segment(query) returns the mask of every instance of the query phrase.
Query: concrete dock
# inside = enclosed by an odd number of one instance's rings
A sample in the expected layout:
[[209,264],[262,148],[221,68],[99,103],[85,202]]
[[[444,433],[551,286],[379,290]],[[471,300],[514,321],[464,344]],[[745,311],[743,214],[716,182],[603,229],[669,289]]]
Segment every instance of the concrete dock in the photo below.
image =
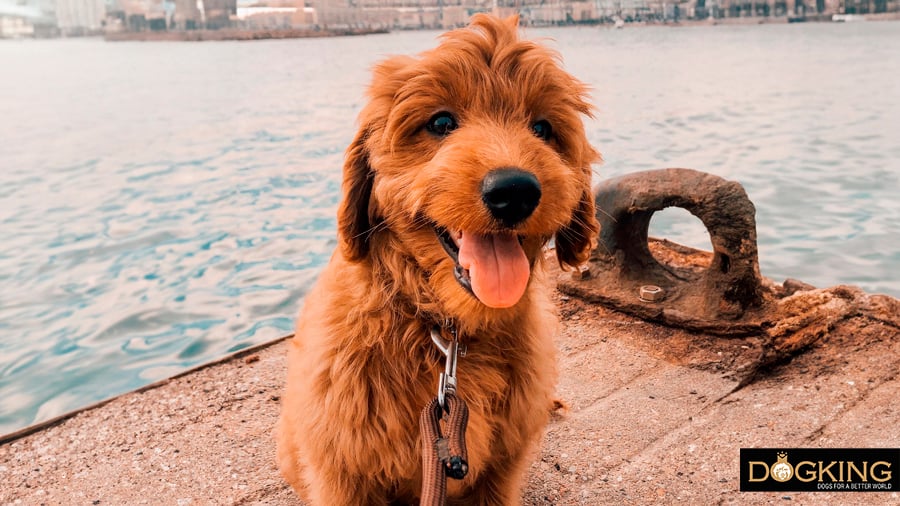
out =
[[[715,337],[654,324],[554,291],[563,325],[557,341],[561,373],[558,396],[568,406],[556,413],[533,464],[524,497],[525,505],[667,504],[900,504],[900,491],[856,493],[740,493],[739,488],[739,449],[743,447],[900,447],[900,301],[886,296],[868,295],[849,287],[801,292],[792,296],[826,308],[795,324],[815,335],[775,359],[762,362],[767,344],[759,335],[739,338]],[[285,370],[284,340],[115,400],[0,446],[0,504],[152,504],[171,505],[204,504],[300,504],[276,470],[272,429],[277,418]]]

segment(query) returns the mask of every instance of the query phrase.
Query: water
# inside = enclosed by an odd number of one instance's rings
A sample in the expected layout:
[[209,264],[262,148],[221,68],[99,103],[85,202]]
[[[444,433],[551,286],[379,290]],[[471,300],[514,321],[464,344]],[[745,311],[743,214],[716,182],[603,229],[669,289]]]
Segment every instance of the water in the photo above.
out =
[[[335,246],[335,218],[342,154],[353,134],[369,67],[385,54],[416,52],[434,45],[435,32],[407,32],[361,38],[209,43],[107,43],[97,40],[7,41],[0,43],[0,231],[0,434],[171,375],[185,368],[288,333],[303,296]],[[791,276],[821,286],[847,282],[900,297],[900,22],[607,30],[594,28],[531,30],[529,36],[554,38],[569,70],[593,87],[598,116],[587,124],[591,140],[605,155],[597,178],[660,167],[692,167],[742,182],[757,207],[762,273],[778,280]],[[705,230],[676,214],[659,213],[653,222],[653,233],[690,244],[709,245]]]

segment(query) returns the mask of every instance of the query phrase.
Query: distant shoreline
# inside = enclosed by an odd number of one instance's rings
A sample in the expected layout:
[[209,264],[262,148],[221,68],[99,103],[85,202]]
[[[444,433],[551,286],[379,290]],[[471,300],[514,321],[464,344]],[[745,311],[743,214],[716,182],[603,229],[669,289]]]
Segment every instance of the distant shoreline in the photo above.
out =
[[175,31],[110,32],[104,35],[105,40],[113,42],[128,41],[186,41],[190,42],[211,41],[241,41],[275,39],[313,38],[378,34],[388,33],[387,29],[365,28],[347,28],[343,29],[289,29],[267,30],[232,29]]
[[[735,17],[696,19],[685,19],[661,21],[657,20],[633,22],[628,22],[623,25],[617,25],[610,23],[600,23],[593,26],[611,29],[655,27],[696,27],[719,26],[747,26],[773,24],[816,23],[837,24],[845,22],[832,20],[832,14],[817,14],[803,17],[799,16]],[[855,15],[847,23],[887,21],[900,21],[900,12]],[[528,28],[546,28],[554,25],[533,25]],[[561,25],[565,26],[585,26],[583,25]]]
[[[132,32],[128,31],[82,34],[78,36],[69,35],[61,38],[101,37],[110,42],[137,41],[197,42],[206,41],[243,41],[281,39],[314,38],[353,36],[391,33],[390,28],[354,27],[338,28],[247,29],[241,28],[227,28],[215,30],[206,29],[179,31],[146,31]],[[835,23],[831,14],[816,14],[805,16],[732,17],[699,19],[659,20],[628,22],[620,25],[604,22],[554,25],[550,24],[527,25],[526,28],[557,28],[590,26],[608,29],[654,27],[652,26],[675,27],[737,26],[772,24],[812,23]],[[900,21],[900,12],[853,15],[845,22],[888,21]],[[433,30],[436,28],[422,28],[422,30]],[[398,31],[410,31],[410,29],[401,29]]]
[[[781,24],[804,23],[842,23],[843,21],[834,21],[831,14],[817,14],[803,17],[799,16],[736,17],[714,18],[708,18],[703,20],[689,19],[674,21],[642,23],[626,23],[625,27],[638,26],[704,26],[737,25]],[[900,12],[854,15],[856,19],[846,22],[883,21],[900,21]]]

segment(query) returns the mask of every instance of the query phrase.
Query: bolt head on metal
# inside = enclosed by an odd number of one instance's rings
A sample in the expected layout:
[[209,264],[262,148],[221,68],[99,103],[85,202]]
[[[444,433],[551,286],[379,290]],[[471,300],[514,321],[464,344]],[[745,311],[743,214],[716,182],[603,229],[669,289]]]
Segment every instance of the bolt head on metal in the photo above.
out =
[[590,279],[591,275],[590,270],[588,265],[584,264],[578,267],[576,271],[572,273],[573,279],[580,280]]
[[640,287],[639,296],[641,300],[649,302],[657,302],[662,300],[665,296],[665,290],[657,286],[653,285],[644,285]]

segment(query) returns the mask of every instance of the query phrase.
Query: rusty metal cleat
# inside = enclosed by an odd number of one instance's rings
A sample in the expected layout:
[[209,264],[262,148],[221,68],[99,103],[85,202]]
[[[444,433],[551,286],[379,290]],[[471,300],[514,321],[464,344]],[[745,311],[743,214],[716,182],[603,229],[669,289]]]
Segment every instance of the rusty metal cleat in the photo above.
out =
[[[588,279],[575,276],[570,279],[561,278],[559,288],[565,293],[603,304],[643,318],[695,330],[734,335],[755,333],[761,330],[759,321],[752,313],[762,305],[762,289],[757,254],[755,209],[741,185],[714,175],[689,169],[663,169],[629,174],[605,181],[595,189],[595,200],[601,228],[598,244],[590,260],[592,276]],[[701,220],[708,230],[713,248],[711,262],[708,268],[659,262],[651,253],[648,234],[650,220],[655,212],[673,206],[685,209]]]

